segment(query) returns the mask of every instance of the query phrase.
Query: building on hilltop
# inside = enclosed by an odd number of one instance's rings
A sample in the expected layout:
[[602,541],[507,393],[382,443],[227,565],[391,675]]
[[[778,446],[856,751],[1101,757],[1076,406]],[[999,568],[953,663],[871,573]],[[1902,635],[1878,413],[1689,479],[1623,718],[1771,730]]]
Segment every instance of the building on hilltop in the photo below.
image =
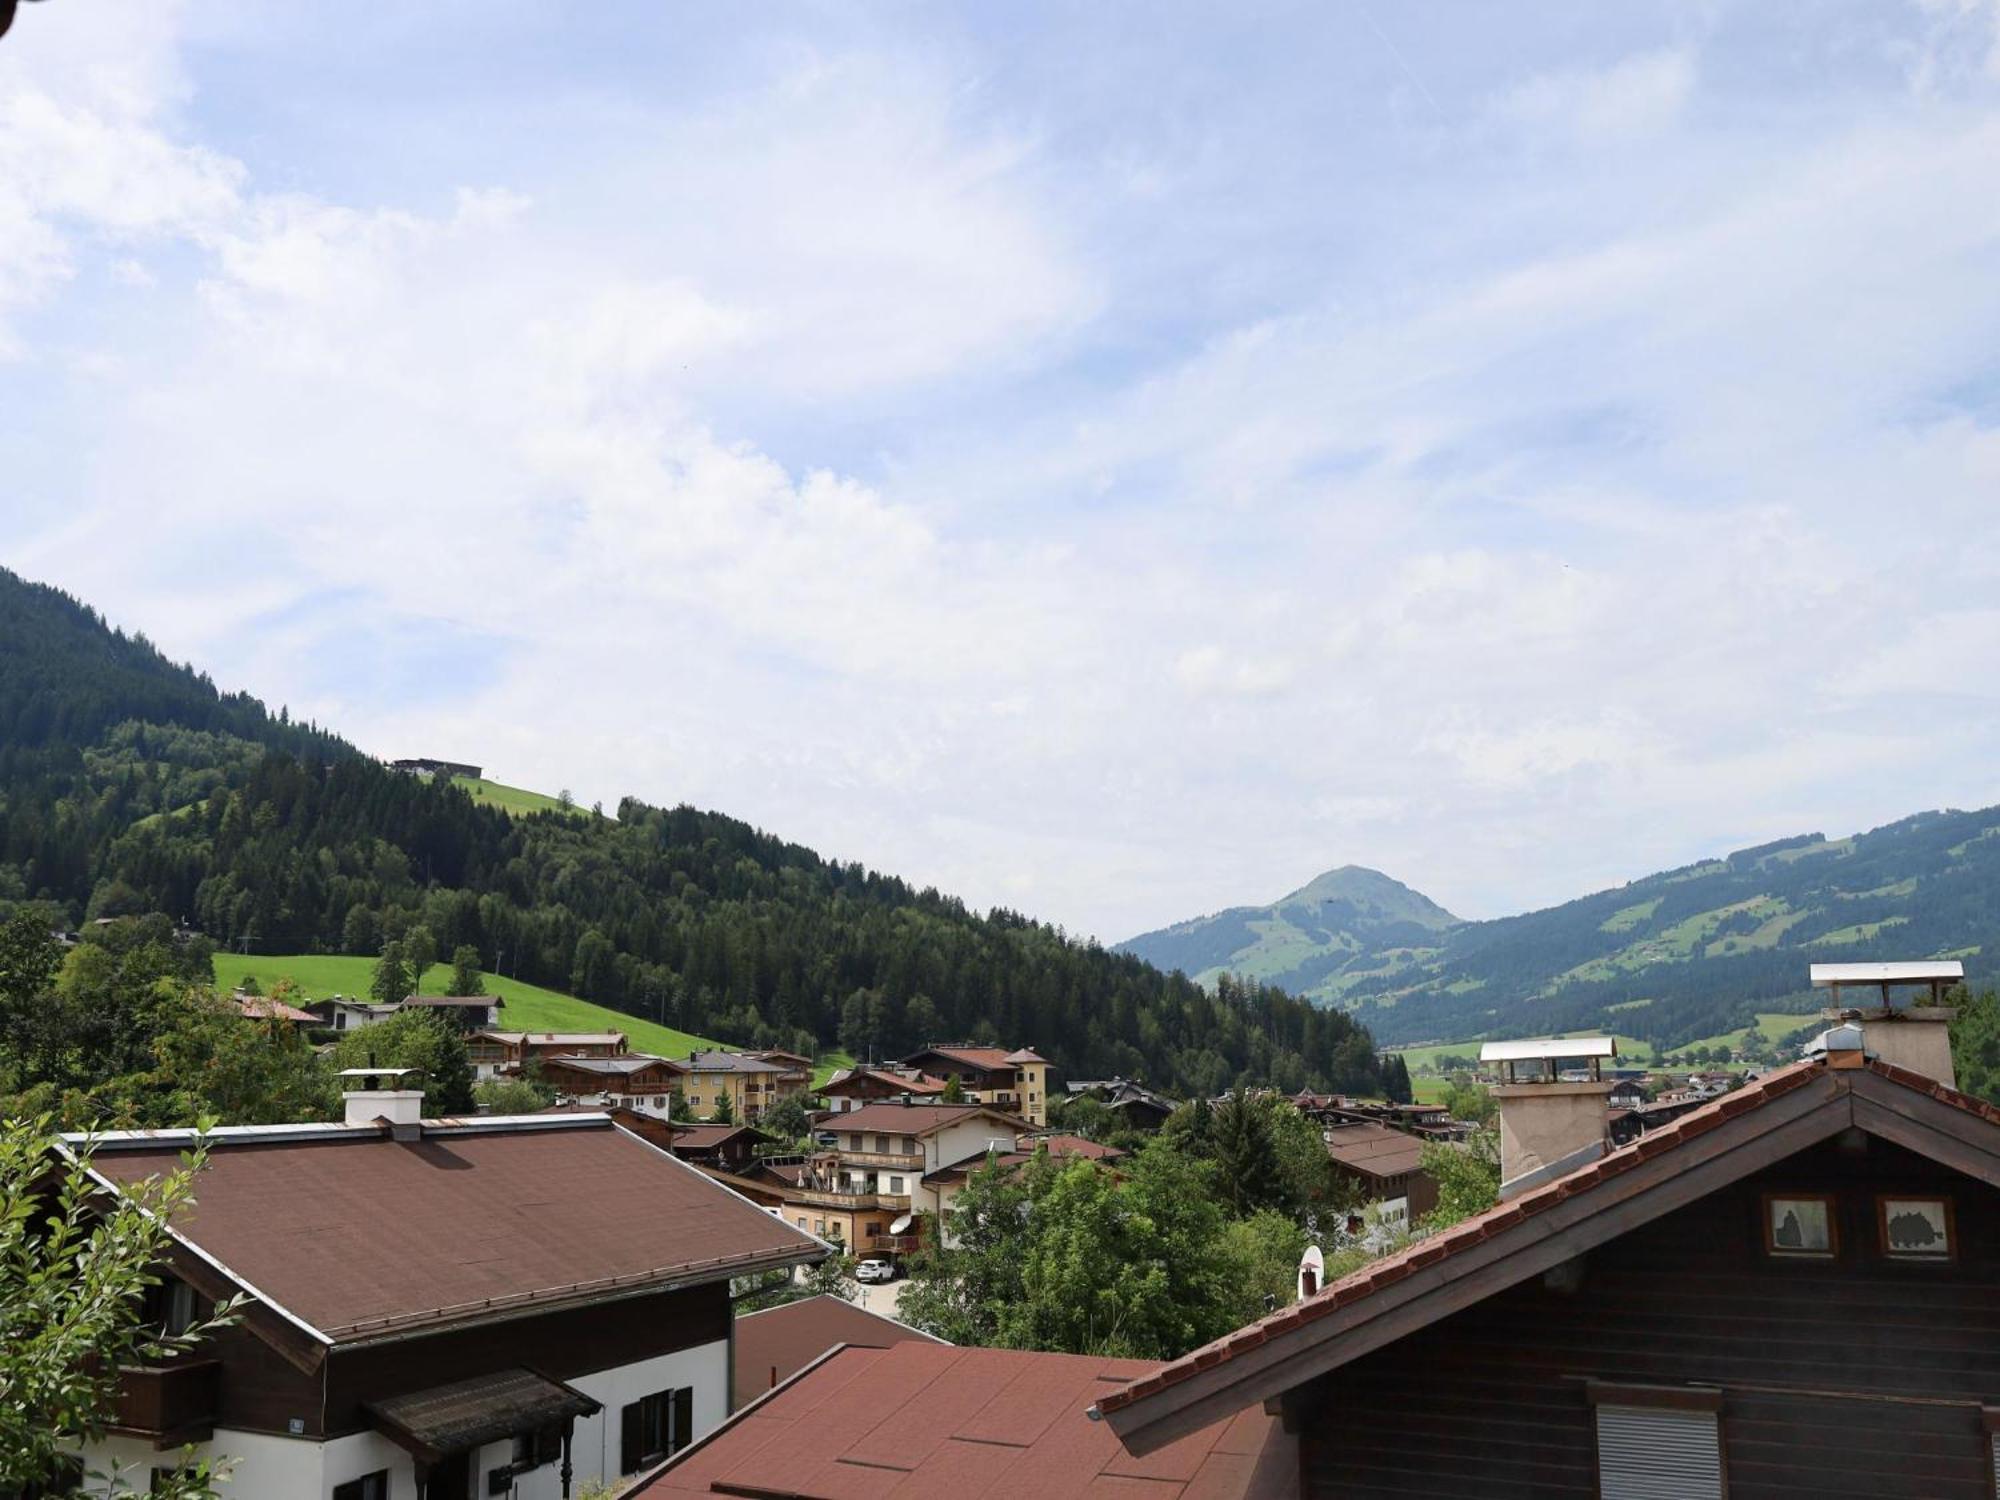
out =
[[956,1080],[966,1098],[1009,1112],[1040,1128],[1047,1125],[1049,1063],[1030,1048],[1010,1049],[955,1043],[933,1043],[901,1060],[903,1068],[928,1075],[947,1085]]
[[[186,1327],[223,1297],[245,1297],[241,1320],[170,1363],[125,1370],[111,1432],[83,1455],[93,1467],[179,1463],[179,1445],[234,1464],[228,1492],[270,1500],[458,1500],[491,1494],[547,1500],[648,1467],[720,1424],[729,1410],[732,1328],[729,1279],[820,1260],[827,1247],[598,1115],[557,1115],[445,1122],[419,1120],[420,1092],[393,1088],[350,1092],[347,1124],[227,1128],[215,1133],[194,1202],[173,1221],[159,1304]],[[176,1166],[191,1131],[120,1132],[96,1139],[91,1171],[107,1191],[119,1191]]]
[[946,1081],[925,1075],[919,1071],[872,1065],[860,1065],[853,1068],[836,1070],[818,1092],[835,1115],[856,1110],[868,1104],[908,1098],[917,1102],[934,1101],[946,1091]]
[[388,763],[391,769],[408,774],[426,777],[463,777],[474,780],[483,779],[483,767],[479,765],[432,758],[405,758],[393,760]]
[[1085,1097],[1095,1099],[1111,1110],[1125,1128],[1149,1133],[1160,1128],[1179,1106],[1178,1101],[1158,1093],[1133,1080],[1119,1077],[1108,1079],[1071,1082],[1065,1087],[1070,1098]]
[[506,1002],[499,995],[459,996],[410,994],[402,1002],[403,1007],[429,1010],[454,1016],[467,1030],[501,1025],[501,1012]]
[[670,1118],[673,1095],[687,1070],[675,1060],[644,1054],[626,1053],[612,1056],[544,1055],[536,1060],[542,1082],[570,1099],[665,1120]]
[[1504,1187],[1498,1206],[1357,1271],[1300,1302],[1097,1399],[1098,1414],[1133,1453],[1166,1456],[1188,1435],[1236,1414],[1276,1411],[1300,1441],[1297,1494],[1451,1494],[1528,1498],[1663,1495],[1761,1500],[1807,1495],[1976,1499],[1994,1494],[2000,1397],[2000,1111],[1955,1089],[1943,1010],[1885,1011],[1837,1024],[1815,1055],[1708,1102],[1623,1147],[1606,1146],[1603,1083],[1537,1079],[1500,1088]]
[[474,1031],[467,1039],[467,1055],[479,1080],[518,1073],[529,1066],[557,1058],[607,1058],[623,1056],[629,1052],[629,1041],[623,1032],[519,1032],[487,1028]]

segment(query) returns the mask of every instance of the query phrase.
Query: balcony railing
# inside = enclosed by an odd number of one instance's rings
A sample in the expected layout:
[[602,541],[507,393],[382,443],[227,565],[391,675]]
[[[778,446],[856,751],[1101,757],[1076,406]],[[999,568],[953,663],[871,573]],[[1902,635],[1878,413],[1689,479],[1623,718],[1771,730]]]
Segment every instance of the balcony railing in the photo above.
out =
[[920,1238],[916,1235],[899,1235],[877,1234],[865,1237],[864,1250],[870,1252],[885,1253],[913,1253],[920,1247]]
[[906,1209],[910,1206],[907,1198],[868,1192],[831,1191],[807,1188],[783,1189],[785,1202],[821,1206],[845,1210]]
[[825,1154],[830,1158],[837,1158],[841,1165],[864,1168],[883,1168],[896,1171],[922,1172],[925,1159],[921,1152],[910,1153],[851,1150],[844,1147],[835,1147]]
[[123,1431],[181,1442],[205,1440],[219,1411],[221,1363],[210,1359],[153,1366],[120,1366],[116,1406],[111,1426]]

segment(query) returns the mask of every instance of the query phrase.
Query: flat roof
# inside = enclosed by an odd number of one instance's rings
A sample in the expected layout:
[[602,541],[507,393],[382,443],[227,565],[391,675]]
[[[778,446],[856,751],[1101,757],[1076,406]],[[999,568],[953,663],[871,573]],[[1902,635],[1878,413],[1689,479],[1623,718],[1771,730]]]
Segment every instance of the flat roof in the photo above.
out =
[[1616,1056],[1615,1038],[1598,1036],[1577,1038],[1537,1038],[1483,1043],[1480,1052],[1480,1062],[1494,1062],[1603,1058]]
[[1964,964],[1958,960],[1926,960],[1897,962],[1815,963],[1810,966],[1811,984],[1817,988],[1843,984],[1860,984],[1960,982],[1964,977]]

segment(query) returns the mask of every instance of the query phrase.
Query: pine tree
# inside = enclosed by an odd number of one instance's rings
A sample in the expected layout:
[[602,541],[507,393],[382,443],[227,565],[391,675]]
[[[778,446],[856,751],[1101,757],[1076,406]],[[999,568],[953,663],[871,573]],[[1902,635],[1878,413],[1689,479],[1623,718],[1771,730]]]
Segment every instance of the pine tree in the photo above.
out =
[[448,993],[457,996],[470,996],[482,994],[484,980],[480,969],[478,949],[471,944],[461,944],[455,948],[452,961],[452,975]]
[[380,1005],[397,1005],[412,992],[413,986],[403,946],[399,941],[391,941],[384,945],[374,971],[370,987],[371,997]]
[[1219,1188],[1238,1216],[1282,1202],[1285,1192],[1271,1124],[1263,1099],[1251,1098],[1240,1084],[1214,1113],[1215,1156],[1220,1172]]

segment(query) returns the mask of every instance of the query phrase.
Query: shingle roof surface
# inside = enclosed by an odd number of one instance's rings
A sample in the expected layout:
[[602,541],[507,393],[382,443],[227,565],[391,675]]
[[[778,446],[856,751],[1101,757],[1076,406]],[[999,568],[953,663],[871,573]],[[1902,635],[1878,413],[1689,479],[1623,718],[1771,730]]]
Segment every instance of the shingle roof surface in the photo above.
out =
[[679,1457],[627,1500],[661,1500],[688,1494],[780,1495],[805,1500],[1060,1500],[1070,1497],[1123,1497],[1127,1500],[1271,1500],[1294,1491],[1297,1475],[1296,1447],[1273,1418],[1254,1410],[1218,1422],[1141,1459],[1130,1454],[1106,1425],[1091,1421],[1086,1412],[1098,1394],[1152,1367],[1140,1361],[904,1342],[887,1349],[844,1348]]
[[1344,1167],[1375,1177],[1400,1176],[1417,1170],[1421,1165],[1423,1142],[1407,1133],[1371,1121],[1331,1127],[1326,1133],[1328,1155]]
[[[196,1183],[197,1201],[174,1220],[178,1231],[241,1278],[335,1341],[579,1294],[589,1284],[629,1284],[722,1273],[731,1265],[815,1250],[812,1239],[622,1129],[565,1123],[558,1128],[428,1133],[419,1142],[394,1142],[387,1133],[303,1141],[217,1144]],[[134,1149],[100,1149],[92,1165],[113,1182],[130,1183],[175,1168],[181,1146],[175,1143]]]
[[734,1323],[736,1345],[734,1406],[741,1406],[790,1377],[838,1345],[883,1348],[907,1341],[942,1343],[917,1329],[867,1310],[836,1296],[822,1295],[739,1316]]

